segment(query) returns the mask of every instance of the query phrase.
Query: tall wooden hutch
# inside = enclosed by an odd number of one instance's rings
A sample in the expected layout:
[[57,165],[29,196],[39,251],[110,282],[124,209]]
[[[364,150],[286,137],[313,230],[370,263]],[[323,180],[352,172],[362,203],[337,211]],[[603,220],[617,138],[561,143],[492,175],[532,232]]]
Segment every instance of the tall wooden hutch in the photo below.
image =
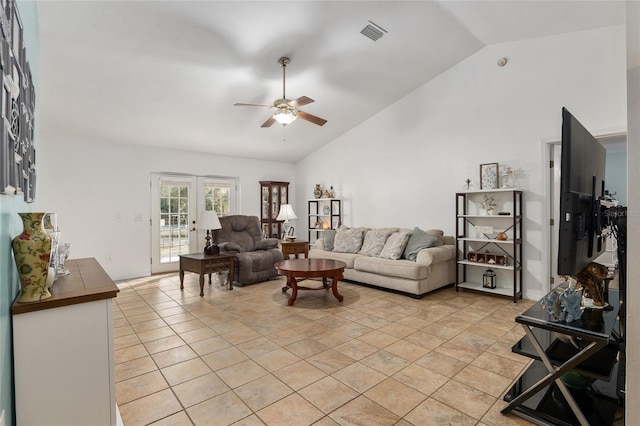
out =
[[289,182],[269,181],[260,181],[261,205],[261,225],[263,233],[265,237],[282,238],[282,225],[283,221],[276,220],[280,209],[281,204],[289,204],[288,198],[289,194],[288,190]]

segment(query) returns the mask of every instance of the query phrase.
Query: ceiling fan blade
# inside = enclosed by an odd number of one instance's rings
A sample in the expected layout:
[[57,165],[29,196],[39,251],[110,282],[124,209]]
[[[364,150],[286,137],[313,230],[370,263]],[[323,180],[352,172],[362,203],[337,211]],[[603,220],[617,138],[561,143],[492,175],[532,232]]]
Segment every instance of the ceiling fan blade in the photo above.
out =
[[320,126],[324,125],[327,121],[327,120],[321,118],[305,112],[299,110],[298,109],[297,114],[298,117],[318,125]]
[[249,103],[235,103],[234,106],[251,106],[260,107],[271,108],[274,106],[272,105],[253,104]]
[[314,100],[310,98],[305,96],[302,96],[298,98],[287,103],[291,106],[296,107],[302,106],[315,102]]
[[269,127],[276,122],[275,118],[273,115],[267,119],[262,125],[262,126],[260,127],[265,128]]

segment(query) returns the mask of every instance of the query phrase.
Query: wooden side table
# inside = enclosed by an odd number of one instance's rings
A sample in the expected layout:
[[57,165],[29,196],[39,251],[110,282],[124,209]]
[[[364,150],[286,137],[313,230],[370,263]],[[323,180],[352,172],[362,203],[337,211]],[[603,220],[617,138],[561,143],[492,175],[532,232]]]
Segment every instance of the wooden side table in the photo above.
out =
[[309,241],[281,241],[281,249],[285,260],[289,259],[289,255],[294,255],[297,260],[300,254],[304,254],[306,259],[308,257],[309,245]]
[[234,256],[223,254],[207,255],[203,253],[192,253],[194,254],[180,255],[180,289],[183,290],[184,272],[187,271],[199,273],[200,296],[204,297],[204,274],[208,274],[209,278],[209,284],[211,284],[211,274],[215,272],[221,272],[228,271],[229,290],[233,290],[234,272]]

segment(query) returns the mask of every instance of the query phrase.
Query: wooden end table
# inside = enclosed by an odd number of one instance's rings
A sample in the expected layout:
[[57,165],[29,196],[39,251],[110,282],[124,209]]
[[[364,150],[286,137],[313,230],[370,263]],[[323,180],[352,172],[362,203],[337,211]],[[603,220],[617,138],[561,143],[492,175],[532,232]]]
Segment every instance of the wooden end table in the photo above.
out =
[[[343,278],[343,272],[347,265],[342,261],[327,259],[305,259],[294,259],[284,260],[274,264],[280,275],[285,275],[287,279],[287,285],[281,289],[284,294],[290,287],[292,290],[292,294],[288,301],[288,305],[292,306],[296,299],[298,289],[311,290],[316,290],[329,289],[326,278],[332,278],[331,288],[334,296],[342,303],[343,297],[338,291],[338,281]],[[314,288],[298,286],[296,278],[323,278],[323,283],[322,287]]]
[[304,254],[305,258],[308,258],[309,245],[309,241],[281,241],[281,249],[285,260],[289,259],[289,255],[294,255],[297,260],[300,254]]
[[180,255],[180,269],[179,273],[180,279],[180,289],[183,290],[184,288],[183,284],[185,271],[199,273],[200,296],[204,297],[204,274],[208,274],[210,284],[212,283],[211,278],[211,274],[215,272],[221,272],[228,271],[228,276],[229,290],[233,290],[234,272],[234,256],[223,254],[207,255],[203,253],[194,253],[192,254]]

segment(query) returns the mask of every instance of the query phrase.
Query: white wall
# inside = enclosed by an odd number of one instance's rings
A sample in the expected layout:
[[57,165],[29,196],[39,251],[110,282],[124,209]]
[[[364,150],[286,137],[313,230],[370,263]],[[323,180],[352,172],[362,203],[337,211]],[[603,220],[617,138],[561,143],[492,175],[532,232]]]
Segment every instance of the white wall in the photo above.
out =
[[[544,140],[560,139],[561,109],[564,105],[595,135],[626,128],[625,28],[620,26],[584,32],[488,46],[297,164],[296,197],[299,205],[311,197],[314,184],[333,185],[338,196],[346,199],[344,224],[355,226],[390,226],[440,228],[453,236],[455,225],[454,193],[463,189],[464,182],[468,177],[478,184],[479,164],[493,162],[512,165],[518,172],[518,186],[525,190],[524,296],[538,300],[547,290],[547,219],[543,157]],[[508,57],[508,65],[500,69],[496,63],[500,57]]]
[[[260,211],[259,180],[279,180],[292,182],[291,191],[295,190],[293,179],[294,166],[286,163],[258,161],[197,153],[92,141],[52,138],[42,135],[38,161],[38,190],[40,206],[43,211],[56,212],[61,232],[61,241],[72,243],[71,258],[95,257],[114,280],[150,275],[150,181],[152,172],[164,172],[239,177],[240,194],[239,213],[258,216]],[[137,214],[142,215],[143,221],[133,221]],[[117,215],[121,217],[120,221],[115,220]]]

